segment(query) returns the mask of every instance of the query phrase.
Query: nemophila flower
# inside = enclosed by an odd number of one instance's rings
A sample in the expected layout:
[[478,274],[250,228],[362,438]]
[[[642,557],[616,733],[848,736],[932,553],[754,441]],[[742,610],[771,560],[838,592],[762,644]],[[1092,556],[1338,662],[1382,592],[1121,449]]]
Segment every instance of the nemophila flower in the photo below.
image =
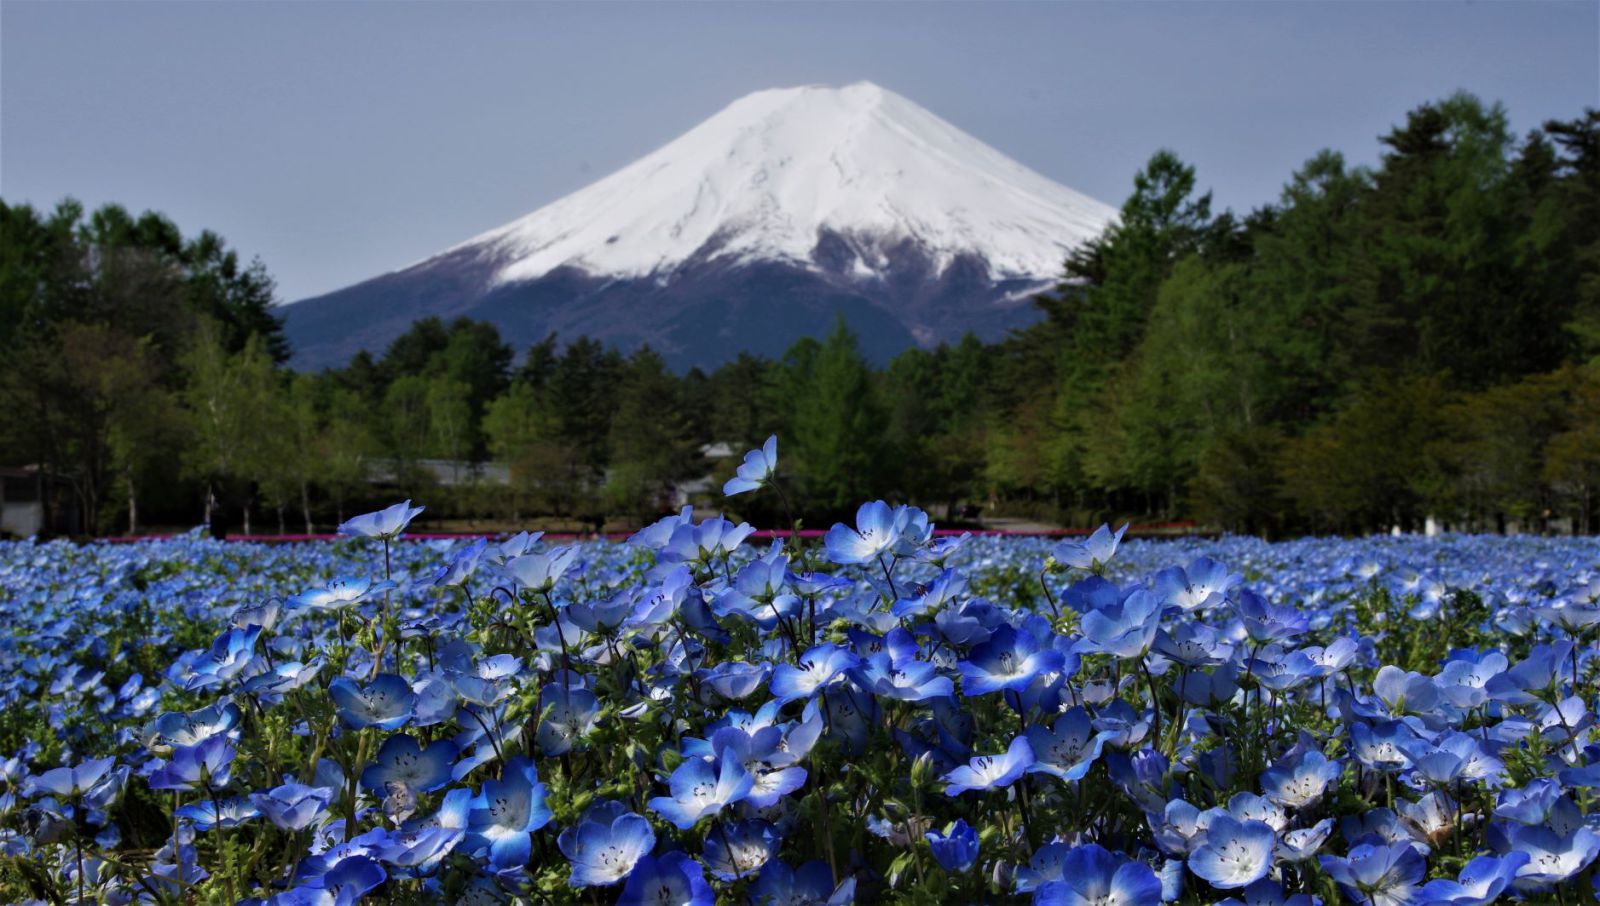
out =
[[[954,695],[954,682],[948,677],[940,674],[936,664],[919,659],[908,650],[889,650],[862,657],[858,665],[848,673],[855,683],[871,695],[905,701],[921,701]],[[898,629],[890,635],[904,632]]]
[[1279,862],[1299,862],[1307,860],[1318,854],[1332,832],[1334,821],[1330,818],[1325,818],[1311,826],[1281,832],[1276,855]]
[[1354,756],[1366,768],[1387,772],[1397,772],[1409,766],[1410,760],[1404,749],[1415,740],[1415,733],[1402,721],[1386,721],[1373,725],[1358,721],[1349,725],[1348,730]]
[[1426,864],[1422,855],[1408,843],[1366,844],[1353,847],[1346,857],[1321,855],[1319,862],[1324,872],[1332,877],[1346,897],[1355,902],[1377,906],[1406,906],[1417,899],[1426,871]]
[[768,677],[770,668],[764,664],[756,664],[739,661],[732,661],[720,664],[713,668],[700,671],[699,677],[701,681],[723,698],[730,700],[741,700],[752,694],[761,687]]
[[1379,670],[1372,682],[1373,694],[1384,704],[1387,713],[1378,716],[1397,718],[1406,714],[1426,714],[1438,704],[1439,693],[1432,677],[1406,671],[1391,665],[1386,665]]
[[479,539],[459,548],[451,557],[450,560],[435,573],[430,582],[433,586],[444,588],[461,586],[476,572],[480,561],[487,548],[487,539]]
[[87,760],[72,768],[56,768],[29,779],[25,785],[24,794],[33,797],[51,795],[69,798],[81,796],[86,793],[102,780],[115,765],[115,757]]
[[1203,841],[1205,830],[1211,819],[1221,812],[1213,809],[1203,812],[1192,804],[1182,799],[1174,799],[1167,802],[1160,813],[1146,813],[1147,823],[1151,828],[1154,841],[1164,853],[1174,856],[1185,856]]
[[1501,856],[1478,856],[1467,864],[1456,880],[1440,879],[1430,881],[1422,887],[1420,901],[1441,906],[1489,906],[1500,898],[1510,886],[1517,873],[1530,859],[1527,853],[1514,852]]
[[731,496],[759,489],[765,485],[776,472],[777,460],[777,438],[775,434],[768,438],[760,449],[751,450],[746,453],[742,463],[737,467],[735,476],[727,481],[723,488],[724,495]]
[[617,906],[715,906],[714,894],[704,875],[704,870],[699,862],[681,852],[669,852],[658,858],[647,855],[641,857],[629,877],[617,902]]
[[553,590],[556,584],[572,567],[578,552],[575,546],[566,546],[546,552],[535,552],[512,558],[505,563],[504,569],[515,581],[518,588],[538,594],[547,594]]
[[919,596],[903,598],[894,603],[891,612],[896,619],[925,616],[940,610],[966,593],[968,586],[968,579],[955,569],[944,569]]
[[568,883],[575,888],[613,885],[626,879],[632,872],[638,861],[649,853],[655,844],[655,836],[647,819],[629,811],[621,802],[603,801],[590,806],[575,826],[563,830],[558,839],[558,847],[572,865]]
[[1280,642],[1295,638],[1309,629],[1309,619],[1293,607],[1273,605],[1263,596],[1247,588],[1240,588],[1236,596],[1235,612],[1239,618],[1248,638],[1254,643]]
[[847,877],[835,887],[832,872],[827,863],[815,859],[793,870],[781,860],[775,859],[768,862],[750,889],[756,906],[845,906],[853,901],[856,884],[854,877]]
[[1173,567],[1159,571],[1151,578],[1154,589],[1166,604],[1188,611],[1220,606],[1232,589],[1243,581],[1242,575],[1230,572],[1225,566],[1207,557],[1198,557],[1185,567]]
[[155,790],[191,790],[198,789],[213,790],[226,787],[231,779],[231,768],[236,752],[232,741],[225,734],[207,738],[193,747],[175,747],[168,762],[149,776],[149,786]]
[[1521,786],[1504,789],[1498,795],[1493,815],[1523,824],[1533,825],[1546,823],[1554,811],[1571,802],[1562,795],[1561,785],[1549,778],[1535,778]]
[[1081,707],[1074,707],[1063,714],[1048,728],[1038,725],[1030,726],[1025,734],[1037,761],[1027,769],[1031,772],[1047,773],[1064,781],[1075,781],[1081,779],[1100,756],[1105,743],[1117,734],[1115,730],[1097,730],[1086,710]]
[[1264,794],[1274,802],[1289,808],[1304,808],[1315,804],[1322,799],[1330,784],[1337,780],[1342,772],[1341,761],[1327,759],[1317,747],[1297,745],[1262,773],[1260,780]]
[[995,630],[988,641],[975,647],[957,666],[962,676],[962,692],[969,697],[1005,691],[1022,691],[1042,674],[1060,671],[1064,662],[1062,653],[1042,642],[1026,629],[1019,630],[1004,624]]
[[559,756],[572,750],[575,744],[593,729],[598,718],[600,707],[599,700],[593,692],[581,687],[550,684],[541,689],[539,700],[541,718],[536,733],[536,740],[543,755]]
[[190,672],[183,679],[183,687],[189,691],[196,691],[219,685],[231,680],[247,667],[254,656],[254,646],[262,631],[261,626],[251,626],[244,629],[230,629],[218,637],[207,654],[192,663]]
[[1234,646],[1212,627],[1202,623],[1181,623],[1169,629],[1158,630],[1153,646],[1153,651],[1184,667],[1191,668],[1212,667],[1227,661],[1233,654]]
[[406,678],[396,674],[384,673],[375,677],[371,683],[361,686],[348,677],[337,677],[330,683],[327,691],[336,706],[338,715],[345,726],[355,729],[373,727],[384,730],[394,730],[406,724],[412,716],[417,697]]
[[1600,833],[1587,826],[1578,826],[1566,833],[1560,833],[1544,825],[1512,825],[1508,834],[1511,851],[1528,854],[1529,860],[1516,872],[1514,884],[1518,891],[1529,893],[1546,890],[1571,878],[1595,861],[1600,852]]
[[1125,524],[1113,533],[1107,525],[1103,524],[1084,540],[1069,539],[1059,542],[1052,548],[1051,555],[1057,562],[1065,566],[1087,570],[1097,569],[1111,561],[1121,540],[1129,526]]
[[410,506],[410,499],[382,510],[357,516],[347,520],[338,527],[338,533],[347,536],[391,539],[398,536],[424,508]]
[[311,825],[324,815],[335,794],[331,787],[317,787],[292,782],[283,784],[268,791],[249,794],[256,808],[274,825],[287,831],[300,831]]
[[807,650],[794,665],[784,663],[774,667],[769,690],[779,702],[784,704],[797,700],[810,699],[818,690],[858,665],[860,658],[852,652],[829,642]]
[[924,835],[937,862],[945,870],[957,873],[965,873],[971,870],[976,863],[979,852],[979,840],[977,831],[963,820],[958,820],[939,831],[929,831]]
[[261,811],[249,798],[233,797],[218,801],[207,798],[181,807],[175,810],[174,814],[189,821],[200,831],[209,831],[216,827],[232,828],[261,816]]
[[341,610],[358,604],[395,587],[393,583],[386,581],[374,582],[369,576],[336,577],[323,587],[310,589],[287,599],[286,603],[293,610],[315,610],[332,611]]
[[1149,865],[1109,851],[1097,844],[1090,843],[1075,847],[1062,857],[1061,880],[1048,882],[1037,888],[1034,898],[1035,906],[1152,906],[1163,901],[1162,883]]
[[490,864],[498,869],[526,865],[531,851],[531,833],[540,829],[551,820],[552,815],[545,803],[545,786],[539,782],[534,764],[519,755],[506,762],[501,778],[485,780],[481,792],[472,802],[467,817],[467,845],[475,849],[486,849]]
[[1020,778],[1035,762],[1035,756],[1026,736],[1017,736],[1010,744],[1005,752],[999,755],[986,755],[973,758],[965,765],[952,770],[941,778],[946,784],[945,793],[949,796],[956,796],[967,791],[982,791],[1009,786]]
[[1231,814],[1219,814],[1212,819],[1205,832],[1204,842],[1189,855],[1188,864],[1191,871],[1218,889],[1238,889],[1262,879],[1272,868],[1277,839],[1276,833],[1272,827],[1259,820],[1238,821]]
[[1435,744],[1419,738],[1403,743],[1404,750],[1412,762],[1413,776],[1433,786],[1447,786],[1457,781],[1486,782],[1496,786],[1504,779],[1505,767],[1501,761],[1484,751],[1478,739],[1465,733],[1454,731],[1443,734]]
[[773,824],[760,819],[749,819],[740,821],[719,823],[707,834],[701,857],[715,880],[732,881],[747,877],[760,870],[774,855],[781,842]]
[[430,873],[465,837],[471,808],[475,798],[471,790],[466,788],[453,788],[444,793],[437,811],[432,815],[405,821],[396,833],[392,834],[381,849],[380,857],[384,862],[402,867],[413,868],[422,873]]
[[1049,882],[1062,880],[1062,872],[1065,856],[1073,850],[1070,845],[1060,842],[1051,842],[1041,846],[1033,853],[1027,865],[1020,865],[1015,868],[1013,878],[1013,890],[1017,893],[1029,893]]
[[840,564],[871,564],[894,549],[900,539],[894,511],[884,502],[880,500],[864,504],[857,511],[855,528],[836,522],[824,537],[825,552],[832,562]]
[[355,854],[341,859],[324,873],[310,881],[275,898],[274,903],[286,906],[353,906],[387,880],[387,873],[377,861],[365,855]]
[[657,555],[664,562],[683,562],[707,566],[732,554],[755,529],[747,523],[735,524],[720,517],[712,517],[697,525],[686,523],[676,525]]
[[1131,753],[1111,752],[1106,754],[1107,772],[1118,788],[1146,813],[1160,814],[1168,801],[1170,762],[1161,752],[1145,747]]
[[1491,700],[1513,705],[1527,705],[1542,701],[1549,702],[1557,699],[1563,671],[1569,661],[1575,645],[1569,640],[1561,640],[1553,643],[1535,645],[1526,658],[1499,675],[1492,677],[1485,687]]
[[1290,894],[1285,892],[1281,884],[1269,878],[1265,878],[1247,886],[1241,893],[1242,899],[1232,897],[1218,902],[1215,906],[1320,906],[1321,902],[1320,898],[1305,894]]
[[1340,674],[1353,663],[1360,651],[1360,646],[1357,641],[1348,637],[1339,637],[1325,646],[1310,646],[1300,649],[1312,663],[1314,676],[1321,679]]
[[1133,591],[1118,604],[1086,612],[1080,620],[1080,631],[1089,650],[1110,654],[1119,658],[1131,659],[1141,657],[1150,650],[1159,626],[1163,605],[1153,592],[1140,588]]
[[441,788],[450,782],[453,763],[459,752],[457,745],[449,739],[436,740],[424,748],[418,740],[406,734],[396,734],[385,740],[373,762],[365,768],[360,776],[362,787],[382,795],[392,784],[400,784],[415,793],[427,793]]
[[749,796],[755,780],[736,758],[709,759],[696,757],[687,759],[675,769],[669,779],[670,796],[653,798],[648,804],[650,809],[658,813],[681,830],[691,828],[700,818],[719,814],[726,807]]
[[213,736],[224,735],[237,739],[239,732],[238,726],[242,718],[242,711],[230,701],[217,703],[191,712],[170,712],[160,715],[140,730],[140,741],[153,753],[165,755],[175,747],[195,745]]

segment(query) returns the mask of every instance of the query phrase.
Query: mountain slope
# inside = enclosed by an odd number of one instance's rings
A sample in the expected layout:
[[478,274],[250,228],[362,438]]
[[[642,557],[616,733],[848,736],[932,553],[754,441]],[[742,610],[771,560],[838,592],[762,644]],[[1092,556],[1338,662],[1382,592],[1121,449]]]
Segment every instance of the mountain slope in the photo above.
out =
[[519,347],[552,331],[570,339],[585,334],[628,348],[648,341],[678,367],[714,365],[746,350],[775,356],[800,335],[824,333],[837,313],[851,321],[873,358],[882,359],[914,343],[930,345],[971,330],[991,339],[1034,318],[1027,296],[1053,279],[1070,249],[1102,231],[1115,211],[1024,167],[904,98],[867,82],[838,89],[811,87],[765,91],[744,97],[648,156],[563,199],[415,265],[287,308],[288,329],[300,367],[336,366],[361,348],[378,352],[417,317],[467,315],[492,321]]

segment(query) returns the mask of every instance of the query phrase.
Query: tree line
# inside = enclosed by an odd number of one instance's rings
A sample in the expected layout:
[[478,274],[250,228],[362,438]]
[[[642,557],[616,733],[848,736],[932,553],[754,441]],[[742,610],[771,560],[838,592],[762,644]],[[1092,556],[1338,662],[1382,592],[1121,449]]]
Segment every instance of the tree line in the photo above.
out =
[[[1360,168],[1325,150],[1292,174],[1277,201],[1243,215],[1215,211],[1194,170],[1171,151],[1157,152],[1139,172],[1117,223],[1066,260],[1060,285],[1037,298],[1043,319],[999,343],[962,342],[904,352],[879,369],[867,363],[842,321],[824,337],[800,339],[778,361],[743,355],[714,370],[674,374],[651,348],[621,351],[585,338],[554,338],[515,351],[486,322],[422,319],[379,355],[362,353],[340,370],[296,375],[272,307],[272,280],[208,232],[187,240],[162,216],[63,204],[50,213],[0,202],[0,342],[10,364],[0,371],[0,464],[29,463],[70,489],[91,531],[154,517],[311,528],[386,493],[425,494],[434,512],[473,518],[639,521],[672,506],[672,491],[709,476],[713,494],[744,449],[777,432],[791,500],[808,519],[825,519],[875,495],[948,509],[970,501],[1077,525],[1109,518],[1190,518],[1225,529],[1272,534],[1417,528],[1426,516],[1461,529],[1600,525],[1600,112],[1513,136],[1503,108],[1460,94],[1418,107],[1382,138],[1379,162]],[[430,461],[500,464],[509,485],[468,469],[441,489]],[[755,509],[744,516],[775,525],[789,514]],[[707,459],[713,444],[727,444],[733,459]]]

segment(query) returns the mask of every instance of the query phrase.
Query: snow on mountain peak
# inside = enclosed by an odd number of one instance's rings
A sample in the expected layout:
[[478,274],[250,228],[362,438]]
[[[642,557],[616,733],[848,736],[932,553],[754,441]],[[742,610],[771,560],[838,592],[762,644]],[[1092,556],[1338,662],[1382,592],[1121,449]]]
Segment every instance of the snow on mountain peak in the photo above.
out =
[[941,269],[959,254],[977,254],[987,261],[994,279],[1053,277],[1072,248],[1098,234],[1116,215],[1112,208],[1037,174],[901,96],[867,81],[838,88],[814,86],[759,91],[741,98],[670,143],[605,178],[513,222],[462,244],[495,262],[494,284],[533,280],[566,265],[594,274],[619,277],[664,276],[689,260],[781,259],[808,266],[825,232],[844,237],[857,256],[849,271],[865,280],[878,274],[888,250],[912,241]]

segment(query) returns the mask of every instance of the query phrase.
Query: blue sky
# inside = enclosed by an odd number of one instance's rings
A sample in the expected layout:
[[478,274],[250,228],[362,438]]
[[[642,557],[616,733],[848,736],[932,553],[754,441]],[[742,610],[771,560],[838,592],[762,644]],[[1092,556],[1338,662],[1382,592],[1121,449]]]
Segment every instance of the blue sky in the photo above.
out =
[[54,3],[11,1],[0,6],[0,197],[48,206],[64,196],[166,211],[189,233],[208,226],[269,266],[286,301],[326,291],[405,265],[554,200],[663,144],[745,92],[778,86],[871,80],[893,89],[1049,177],[1119,205],[1137,168],[1157,147],[1171,147],[1194,165],[1220,205],[1244,209],[1272,200],[1291,170],[1324,146],[1363,162],[1377,158],[1376,138],[1419,103],[1463,88],[1506,104],[1518,132],[1600,105],[1600,3],[1310,2],[820,4],[776,3]]

